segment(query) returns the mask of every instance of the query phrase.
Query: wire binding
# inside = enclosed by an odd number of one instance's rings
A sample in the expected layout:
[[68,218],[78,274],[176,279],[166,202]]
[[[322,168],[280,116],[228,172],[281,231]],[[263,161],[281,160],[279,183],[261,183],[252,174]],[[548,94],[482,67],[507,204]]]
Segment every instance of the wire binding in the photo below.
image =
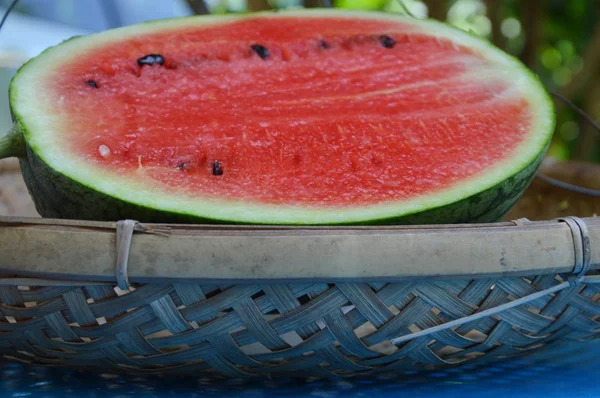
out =
[[[433,334],[500,313],[509,309],[517,307],[550,294],[556,293],[567,288],[577,288],[584,284],[595,284],[600,283],[598,276],[588,277],[586,275],[589,271],[591,262],[590,253],[590,243],[587,226],[581,218],[575,217],[567,217],[556,220],[565,223],[569,226],[573,238],[574,252],[575,257],[573,271],[565,278],[565,282],[540,291],[492,308],[436,326],[395,338],[390,340],[392,344],[396,345]],[[522,221],[516,219],[515,223]]]
[[121,220],[117,222],[116,231],[116,261],[115,274],[118,287],[123,290],[129,290],[130,286],[127,270],[132,237],[133,237],[133,233],[138,222],[134,220]]
[[134,232],[141,232],[159,235],[162,236],[169,236],[171,231],[169,227],[150,227],[133,220],[128,219],[118,221],[116,225],[116,259],[115,274],[118,287],[123,290],[129,290],[130,284],[128,274],[128,265],[131,243]]

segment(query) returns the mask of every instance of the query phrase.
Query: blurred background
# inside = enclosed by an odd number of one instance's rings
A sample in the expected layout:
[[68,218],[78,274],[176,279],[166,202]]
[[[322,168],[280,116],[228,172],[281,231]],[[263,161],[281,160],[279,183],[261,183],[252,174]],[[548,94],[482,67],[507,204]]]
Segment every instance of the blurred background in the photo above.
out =
[[[538,74],[548,89],[567,97],[595,120],[600,119],[600,0],[325,0],[20,0],[0,33],[0,93],[0,124],[0,128],[8,129],[10,125],[7,97],[8,84],[17,67],[46,48],[74,35],[89,33],[148,20],[206,13],[240,13],[277,8],[317,7],[330,6],[338,8],[372,10],[403,14],[409,13],[418,18],[436,18],[482,37],[520,59],[531,69]],[[557,127],[544,169],[547,174],[587,187],[600,189],[600,135],[568,106],[557,102]],[[533,186],[533,190],[520,205],[525,207],[510,216],[518,216],[526,212],[530,219],[543,218],[564,212],[574,215],[595,215],[600,206],[599,200],[547,186],[538,181]],[[15,208],[22,199],[8,200],[1,187],[8,184],[0,180],[0,215],[9,211],[29,214],[31,210]],[[12,1],[0,0],[0,13],[4,11]],[[548,206],[554,207],[555,213],[543,213]],[[7,210],[6,205],[10,200],[12,208]],[[548,195],[559,195],[547,201]]]

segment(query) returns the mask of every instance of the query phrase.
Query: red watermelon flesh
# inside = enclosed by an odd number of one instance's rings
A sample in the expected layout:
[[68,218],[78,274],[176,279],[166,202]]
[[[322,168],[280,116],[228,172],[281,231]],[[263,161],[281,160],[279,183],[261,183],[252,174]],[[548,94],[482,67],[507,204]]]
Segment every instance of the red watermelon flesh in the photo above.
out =
[[10,103],[17,122],[16,133],[0,141],[0,157],[12,154],[23,156],[23,174],[41,215],[51,217],[111,220],[126,218],[160,222],[231,222],[277,224],[424,223],[485,222],[502,218],[526,188],[545,152],[553,132],[554,118],[552,103],[540,82],[518,61],[483,40],[440,23],[387,14],[315,10],[244,15],[174,19],[141,24],[73,39],[46,51],[23,66],[10,84]]
[[[264,18],[230,23],[209,29],[197,27],[147,35],[98,47],[57,71],[52,85],[74,133],[68,143],[72,153],[120,173],[130,175],[183,195],[251,200],[266,203],[305,204],[321,206],[339,206],[375,204],[439,191],[485,170],[511,155],[530,130],[531,116],[526,100],[511,93],[509,81],[491,75],[495,66],[473,50],[444,39],[415,31],[412,25],[375,20]],[[140,67],[136,61],[143,55],[159,53],[165,63]],[[262,46],[269,54],[263,58],[251,45]],[[212,171],[217,161],[223,173],[216,177]]]

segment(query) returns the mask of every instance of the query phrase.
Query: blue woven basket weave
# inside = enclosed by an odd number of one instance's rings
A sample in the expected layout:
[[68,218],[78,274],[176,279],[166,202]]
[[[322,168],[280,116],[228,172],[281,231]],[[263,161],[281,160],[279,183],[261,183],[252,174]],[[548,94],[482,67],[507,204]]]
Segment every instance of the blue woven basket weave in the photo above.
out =
[[561,340],[586,340],[599,336],[600,298],[597,271],[600,252],[593,243],[600,238],[600,222],[595,218],[568,218],[557,221],[423,227],[304,228],[143,225],[130,220],[106,223],[0,217],[0,344],[3,358],[37,364],[129,373],[188,373],[240,377],[290,375],[295,376],[347,376],[392,373],[399,370],[443,368],[480,360],[523,353]]

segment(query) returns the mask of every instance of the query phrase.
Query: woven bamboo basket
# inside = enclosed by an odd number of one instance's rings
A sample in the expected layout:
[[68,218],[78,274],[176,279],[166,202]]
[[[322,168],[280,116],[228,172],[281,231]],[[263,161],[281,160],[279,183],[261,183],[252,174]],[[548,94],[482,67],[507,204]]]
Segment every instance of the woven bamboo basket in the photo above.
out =
[[[38,219],[14,161],[0,164],[0,337],[0,353],[5,359],[45,365],[130,373],[189,373],[230,377],[273,376],[356,376],[416,369],[434,369],[522,354],[564,340],[588,340],[600,335],[600,292],[597,271],[600,266],[600,218],[595,217],[599,199],[556,188],[536,179],[506,222],[481,225],[307,228],[239,226],[143,225],[127,219],[116,223]],[[600,188],[598,165],[545,163],[541,168],[546,174],[593,188]]]

